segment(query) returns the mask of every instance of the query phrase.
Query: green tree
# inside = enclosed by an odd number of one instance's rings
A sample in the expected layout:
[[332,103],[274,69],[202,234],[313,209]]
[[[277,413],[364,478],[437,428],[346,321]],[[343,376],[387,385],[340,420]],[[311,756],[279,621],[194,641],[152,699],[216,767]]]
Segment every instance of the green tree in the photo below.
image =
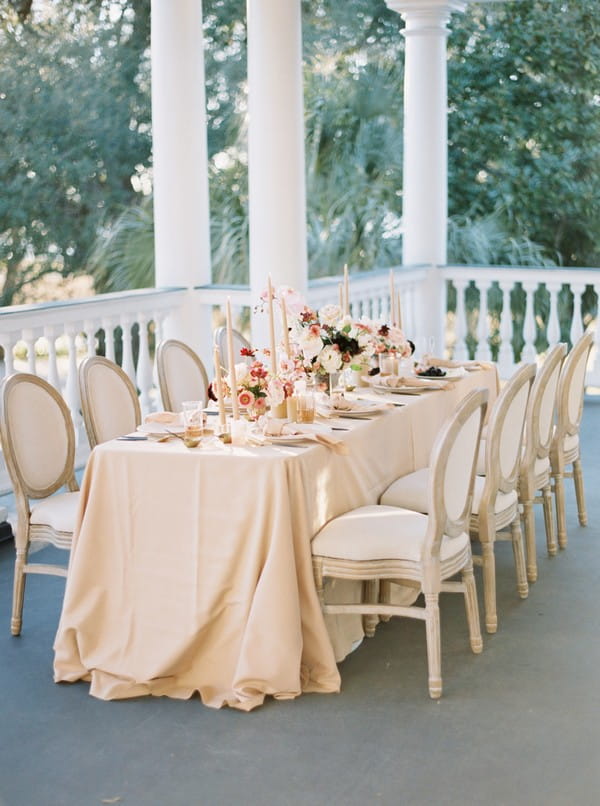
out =
[[131,180],[138,166],[147,166],[150,152],[150,127],[147,79],[140,67],[140,52],[149,35],[148,16],[135,11],[147,4],[123,2],[119,15],[116,3],[93,2],[73,4],[55,3],[48,5],[40,18],[25,13],[24,3],[2,7],[0,34],[0,174],[3,190],[0,200],[0,306],[20,300],[21,289],[53,270],[66,275],[85,270],[85,258],[103,220],[113,216],[136,197]]

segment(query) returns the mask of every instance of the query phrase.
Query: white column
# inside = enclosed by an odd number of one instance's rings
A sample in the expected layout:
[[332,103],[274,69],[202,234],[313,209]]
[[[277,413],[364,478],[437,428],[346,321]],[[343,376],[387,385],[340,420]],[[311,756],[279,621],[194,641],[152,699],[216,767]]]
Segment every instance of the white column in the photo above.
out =
[[165,328],[166,336],[180,338],[200,353],[209,355],[212,337],[210,309],[199,310],[191,290],[194,286],[211,283],[209,224],[208,167],[207,154],[202,13],[202,0],[151,0],[151,50],[155,250],[155,285],[159,287],[178,286],[190,289],[181,310],[170,316]]
[[[275,286],[286,284],[305,294],[307,282],[306,209],[301,17],[301,0],[247,0],[248,50],[248,95],[249,117],[248,133],[250,279],[253,302],[258,301],[259,295],[266,287],[269,273]],[[260,346],[268,343],[266,316],[258,314],[252,318],[253,343]]]
[[[433,267],[446,264],[447,248],[447,55],[446,50],[448,31],[446,27],[453,10],[463,10],[466,4],[460,0],[385,0],[389,8],[400,13],[405,22],[404,107],[403,180],[403,265],[428,264]],[[434,338],[442,342],[442,324],[432,323],[430,314],[432,299],[441,300],[444,295],[442,285],[436,269],[432,268],[428,273],[427,281],[420,298],[417,326],[419,332],[435,328]]]

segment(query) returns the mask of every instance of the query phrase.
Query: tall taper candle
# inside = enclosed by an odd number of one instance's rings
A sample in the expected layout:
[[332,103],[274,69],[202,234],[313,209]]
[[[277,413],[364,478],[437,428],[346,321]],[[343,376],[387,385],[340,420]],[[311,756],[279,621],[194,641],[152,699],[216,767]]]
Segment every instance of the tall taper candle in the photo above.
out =
[[340,281],[339,286],[339,306],[341,314],[343,314],[344,310],[344,302],[343,289],[343,285]]
[[226,422],[226,416],[222,378],[222,373],[220,352],[218,347],[214,347],[214,364],[216,384],[216,388],[218,400],[219,422],[221,426],[225,426]]
[[349,282],[348,267],[346,263],[344,266],[344,314],[348,315],[350,311],[349,286]]
[[269,323],[270,341],[271,363],[271,370],[274,378],[277,374],[277,358],[276,349],[275,330],[273,308],[273,291],[271,277],[269,274],[268,281],[268,301]]
[[400,293],[398,290],[397,295],[396,310],[397,324],[398,328],[402,329],[403,325],[402,320],[402,314],[400,298]]
[[287,314],[287,308],[286,303],[285,296],[282,295],[281,302],[282,323],[283,335],[283,339],[285,351],[288,358],[290,357],[291,350],[290,349],[289,332]]
[[390,325],[397,325],[397,319],[395,309],[395,300],[394,277],[393,271],[394,270],[390,269],[389,277],[389,281],[390,289],[389,287],[390,301],[390,308],[389,312],[390,316]]
[[234,420],[239,420],[239,409],[237,395],[237,382],[235,370],[235,360],[233,340],[233,334],[230,297],[226,304],[226,316],[227,338],[228,356],[229,372],[231,384],[232,411]]

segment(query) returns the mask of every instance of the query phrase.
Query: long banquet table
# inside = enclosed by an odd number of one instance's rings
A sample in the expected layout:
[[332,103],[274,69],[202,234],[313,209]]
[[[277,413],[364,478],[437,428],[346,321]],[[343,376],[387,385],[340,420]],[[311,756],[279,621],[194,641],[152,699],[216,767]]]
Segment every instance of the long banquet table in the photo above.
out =
[[426,466],[434,437],[448,414],[471,388],[487,385],[492,400],[496,392],[496,370],[483,368],[452,384],[452,389],[415,396],[389,396],[389,400],[404,403],[368,420],[341,419],[334,424],[349,430],[334,434],[343,438],[350,452],[344,456],[322,445],[242,447],[216,445],[189,450],[178,440],[165,443],[113,441],[95,447],[83,477],[80,512],[72,549],[61,618],[55,642],[55,681],[89,680],[91,694],[104,700],[157,694],[186,699],[198,691],[204,704],[249,710],[261,704],[267,694],[284,700],[306,692],[337,692],[341,686],[337,664],[362,634],[358,617],[332,617],[326,623],[319,606],[312,575],[310,540],[327,521],[355,507],[374,503],[395,477]]

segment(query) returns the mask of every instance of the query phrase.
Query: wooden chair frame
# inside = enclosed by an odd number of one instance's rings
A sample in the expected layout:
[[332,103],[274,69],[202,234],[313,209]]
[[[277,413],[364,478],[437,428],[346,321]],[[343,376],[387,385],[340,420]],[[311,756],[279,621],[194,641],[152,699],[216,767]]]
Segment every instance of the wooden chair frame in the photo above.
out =
[[[322,610],[326,614],[356,613],[377,616],[404,616],[425,621],[428,659],[429,693],[432,698],[439,698],[442,692],[439,596],[440,592],[459,592],[464,595],[471,648],[476,654],[482,651],[482,642],[470,542],[465,540],[465,548],[443,562],[440,557],[440,549],[443,536],[456,537],[468,531],[468,527],[479,439],[487,405],[487,390],[477,389],[468,394],[447,422],[436,439],[432,453],[430,481],[428,491],[430,513],[420,561],[396,559],[353,560],[341,558],[313,555],[313,568],[316,586]],[[392,604],[386,594],[388,586],[383,587],[384,596],[358,603],[340,604],[327,604],[324,600],[324,577],[372,581],[400,581],[416,587],[424,594],[425,607]],[[444,499],[444,480],[451,450],[464,426],[478,410],[479,414],[478,432],[471,457],[465,456],[469,470],[468,490],[461,511],[452,518],[447,511]],[[378,585],[367,585],[365,589],[375,591]],[[450,579],[460,573],[461,581]]]
[[[0,394],[0,433],[6,466],[12,483],[17,509],[17,525],[14,536],[16,553],[14,576],[11,631],[14,636],[21,633],[26,574],[45,574],[67,577],[67,567],[45,563],[28,563],[29,550],[32,543],[49,543],[58,549],[71,550],[72,532],[58,532],[46,524],[30,524],[30,499],[46,499],[65,486],[71,492],[77,491],[79,487],[74,474],[75,434],[70,412],[61,395],[45,380],[29,373],[16,373],[3,379]],[[15,388],[23,384],[28,384],[43,390],[57,406],[64,422],[66,445],[66,455],[63,467],[50,484],[41,488],[30,481],[22,471],[10,423],[11,396]]]
[[[521,449],[527,403],[536,371],[536,365],[532,363],[523,366],[511,377],[494,404],[487,428],[487,438],[485,442],[485,479],[479,502],[478,513],[470,516],[470,531],[481,542],[481,555],[473,555],[473,564],[482,566],[483,574],[486,629],[488,633],[495,633],[498,627],[494,542],[499,539],[509,539],[512,543],[517,581],[517,592],[522,599],[528,597],[528,588],[519,504],[516,498],[514,505],[496,513],[496,499],[498,492],[509,493],[517,489],[521,458]],[[501,450],[507,417],[520,402],[523,406],[519,435],[510,435],[514,442],[514,459],[507,473],[502,471]],[[525,400],[516,398],[521,394],[525,394]],[[509,526],[510,532],[504,531]]]
[[[587,525],[587,516],[584,491],[583,475],[580,457],[580,444],[578,439],[576,445],[569,450],[565,450],[565,439],[569,436],[578,436],[582,417],[585,387],[585,376],[588,359],[594,342],[594,333],[588,330],[572,348],[564,362],[559,380],[557,396],[557,419],[550,451],[551,471],[556,508],[558,544],[561,549],[567,548],[567,537],[564,478],[573,478],[575,490],[579,524],[583,526]],[[567,465],[572,465],[572,472],[566,470]]]
[[137,390],[129,377],[121,367],[114,362],[102,356],[92,356],[84,359],[79,366],[78,374],[82,413],[85,427],[91,450],[103,441],[92,402],[92,392],[90,388],[90,372],[97,366],[104,366],[115,374],[120,380],[127,391],[131,400],[134,412],[135,426],[141,424],[141,410]]
[[[538,574],[536,548],[535,516],[533,510],[533,503],[543,503],[547,549],[549,556],[557,554],[557,546],[553,512],[551,477],[549,455],[552,439],[557,390],[561,367],[566,351],[566,344],[560,343],[550,350],[542,366],[538,370],[531,390],[526,418],[524,447],[521,464],[518,489],[525,529],[525,539],[527,552],[527,576],[530,583],[536,582]],[[547,468],[536,474],[535,466],[537,460],[548,459]],[[550,416],[542,421],[542,409],[551,407]],[[541,491],[541,496],[537,495],[537,491]]]
[[[227,327],[221,326],[214,331],[214,345],[219,348],[221,363],[224,369],[229,371],[229,361],[227,347]],[[251,349],[251,345],[245,337],[238,331],[234,329],[232,331],[234,343],[234,348],[237,342],[238,348],[238,354],[235,359],[239,358],[240,362],[245,361],[243,357],[239,356],[239,349],[244,348]]]
[[175,411],[176,407],[173,397],[170,392],[169,386],[167,369],[168,353],[174,350],[180,351],[186,354],[191,360],[197,368],[202,380],[204,388],[203,397],[204,403],[207,403],[208,388],[209,384],[207,373],[203,363],[195,351],[183,342],[174,339],[170,339],[161,342],[158,346],[156,353],[156,363],[159,386],[163,407],[167,411]]

